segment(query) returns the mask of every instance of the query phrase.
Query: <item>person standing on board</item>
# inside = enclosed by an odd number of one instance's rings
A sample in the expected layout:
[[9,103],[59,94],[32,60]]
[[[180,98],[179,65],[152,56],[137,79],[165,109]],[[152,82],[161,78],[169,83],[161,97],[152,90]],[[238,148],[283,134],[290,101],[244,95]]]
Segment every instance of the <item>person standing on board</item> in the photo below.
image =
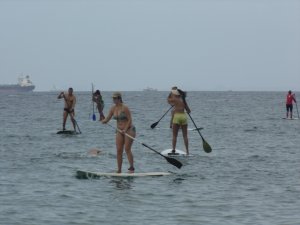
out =
[[75,115],[75,111],[74,111],[76,103],[76,98],[74,94],[73,93],[73,89],[74,88],[70,87],[67,93],[61,92],[58,96],[57,98],[59,99],[64,98],[65,104],[64,103],[63,121],[63,130],[67,130],[65,128],[67,118],[69,114],[71,114],[70,115],[74,130],[76,131],[75,123],[74,119],[73,119]]
[[[172,90],[177,90],[177,86],[173,86],[171,89],[171,91],[167,99],[167,100],[170,105],[170,101],[169,101],[171,97],[172,93]],[[171,114],[170,127],[172,130],[172,123],[174,115],[174,109],[172,109]]]
[[181,128],[186,149],[186,153],[189,154],[188,143],[188,132],[187,128],[188,128],[187,120],[187,116],[185,112],[190,113],[191,111],[186,101],[185,102],[186,94],[186,93],[179,89],[175,89],[177,90],[172,90],[171,93],[170,98],[168,98],[168,103],[174,106],[174,114],[172,122],[173,135],[172,144],[172,153],[175,154],[177,140],[178,132],[179,128]]
[[120,92],[114,92],[112,97],[115,105],[111,107],[111,108],[106,118],[102,120],[102,123],[105,124],[112,118],[116,120],[117,124],[118,131],[116,133],[116,137],[117,163],[117,173],[122,173],[122,158],[124,150],[125,149],[130,167],[128,169],[129,172],[132,173],[134,172],[134,164],[133,155],[131,149],[134,140],[124,134],[126,133],[132,137],[136,137],[136,131],[135,127],[132,123],[131,110],[122,102],[122,96]]
[[295,94],[291,92],[293,91],[289,90],[287,95],[286,98],[286,118],[289,118],[289,114],[290,115],[290,119],[292,119],[293,111],[293,100],[296,104]]
[[105,119],[105,117],[103,113],[104,106],[104,102],[102,98],[102,96],[99,90],[96,90],[94,94],[93,92],[93,96],[92,100],[96,103],[97,107],[100,117],[99,116],[100,120],[99,118],[100,121],[104,119]]

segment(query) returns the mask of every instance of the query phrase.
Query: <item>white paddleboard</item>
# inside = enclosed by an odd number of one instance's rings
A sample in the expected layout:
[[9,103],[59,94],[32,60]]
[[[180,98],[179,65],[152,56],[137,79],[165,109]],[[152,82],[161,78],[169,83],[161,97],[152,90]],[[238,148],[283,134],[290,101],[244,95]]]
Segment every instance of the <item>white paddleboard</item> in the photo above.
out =
[[162,155],[169,156],[187,156],[186,152],[178,149],[175,150],[175,153],[172,152],[172,149],[165,149],[167,150],[163,150],[161,153]]
[[162,176],[171,175],[171,173],[165,172],[153,172],[135,173],[114,173],[96,172],[91,172],[87,171],[77,170],[76,173],[76,177],[79,179],[88,179],[104,177],[117,177],[126,178],[137,177],[158,176]]
[[298,120],[300,118],[283,118],[281,119],[292,120]]

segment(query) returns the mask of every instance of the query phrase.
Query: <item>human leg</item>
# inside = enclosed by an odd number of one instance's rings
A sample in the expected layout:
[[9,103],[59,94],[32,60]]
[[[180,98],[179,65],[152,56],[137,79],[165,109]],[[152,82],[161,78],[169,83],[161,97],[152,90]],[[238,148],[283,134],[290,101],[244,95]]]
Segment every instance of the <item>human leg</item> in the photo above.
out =
[[74,131],[76,131],[76,125],[74,117],[75,115],[74,111],[70,113],[70,117],[73,125]]
[[[132,138],[130,138],[126,136],[125,137],[125,150],[127,155],[128,161],[130,166],[128,170],[131,172],[134,172],[134,159],[131,149],[133,142]],[[135,137],[136,135],[135,127],[133,125],[127,132],[131,137]]]
[[100,121],[104,119],[105,119],[105,117],[103,113],[103,106],[101,105],[97,105],[98,110],[99,114],[99,119]]
[[189,154],[189,149],[188,134],[188,129],[187,131],[188,126],[186,125],[182,125],[181,128],[182,128],[182,132],[185,146],[186,150],[186,153]]
[[124,141],[124,135],[119,132],[117,132],[116,135],[116,141],[117,157],[117,164],[118,170],[117,168],[117,173],[121,173],[122,169],[122,159],[123,155]]
[[63,130],[65,130],[66,122],[68,115],[68,114],[65,110],[63,113]]
[[174,115],[174,110],[172,110],[171,113],[170,128],[172,128],[173,121]]
[[173,154],[175,152],[177,140],[178,132],[180,126],[177,124],[173,123],[172,128],[173,128],[173,132],[172,145],[172,150]]

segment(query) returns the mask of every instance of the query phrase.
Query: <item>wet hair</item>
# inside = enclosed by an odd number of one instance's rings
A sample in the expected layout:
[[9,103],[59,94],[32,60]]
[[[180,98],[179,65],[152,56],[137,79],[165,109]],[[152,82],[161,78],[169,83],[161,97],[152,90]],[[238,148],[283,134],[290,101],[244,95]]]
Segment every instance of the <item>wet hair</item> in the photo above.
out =
[[287,92],[290,94],[293,92],[290,90]]
[[177,89],[177,90],[180,94],[180,95],[184,100],[186,98],[187,94],[186,92],[180,89]]
[[100,91],[98,89],[97,91],[96,89],[95,94],[100,95]]

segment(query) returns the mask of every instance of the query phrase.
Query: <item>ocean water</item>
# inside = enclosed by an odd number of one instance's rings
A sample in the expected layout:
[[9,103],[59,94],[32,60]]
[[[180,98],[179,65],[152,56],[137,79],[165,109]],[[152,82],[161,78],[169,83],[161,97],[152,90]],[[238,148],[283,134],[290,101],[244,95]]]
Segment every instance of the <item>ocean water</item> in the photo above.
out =
[[[197,132],[189,130],[189,136],[191,157],[179,159],[184,165],[181,169],[177,169],[160,156],[136,142],[133,145],[136,172],[170,171],[174,174],[169,176],[136,178],[132,179],[107,178],[84,180],[75,178],[76,169],[106,172],[116,171],[116,155],[113,128],[91,120],[92,107],[90,93],[86,92],[75,93],[79,102],[76,107],[76,119],[82,132],[80,135],[57,135],[56,133],[61,127],[63,102],[56,99],[58,93],[50,92],[38,92],[19,94],[0,95],[0,224],[28,224],[32,225],[49,224],[102,224],[131,225],[149,224],[162,225],[186,224],[227,225],[257,224],[270,225],[290,225],[300,224],[300,165],[300,120],[283,120],[285,113],[285,92],[189,92],[187,100],[192,110],[192,117],[198,126],[204,128],[201,132],[205,139],[213,148],[213,152],[208,154],[203,151],[201,138]],[[151,129],[150,125],[158,120],[169,108],[166,102],[167,92],[123,92],[123,101],[131,108],[134,124],[137,128],[137,139],[159,151],[171,147],[171,131],[167,129]],[[110,92],[102,92],[105,102],[105,115],[112,104]],[[160,122],[157,127],[168,128],[170,119],[169,113]],[[89,150],[94,148],[101,149],[102,153],[96,157],[88,154]],[[177,148],[184,149],[181,133],[179,133]],[[127,171],[128,163],[124,154],[123,170]],[[193,124],[189,120],[189,127],[193,129]],[[293,115],[297,116],[296,106]],[[66,127],[71,128],[69,120]]]

